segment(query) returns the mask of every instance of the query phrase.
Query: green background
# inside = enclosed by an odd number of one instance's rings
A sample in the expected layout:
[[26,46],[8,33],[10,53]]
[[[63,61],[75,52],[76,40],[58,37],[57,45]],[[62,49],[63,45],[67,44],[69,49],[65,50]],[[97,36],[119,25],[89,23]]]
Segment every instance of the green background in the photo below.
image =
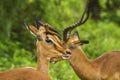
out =
[[[25,20],[34,25],[36,25],[35,23],[35,19],[38,18],[43,21],[43,22],[48,23],[53,26],[56,30],[60,32],[60,33],[62,37],[62,32],[64,28],[78,21],[84,9],[85,5],[85,1],[83,0],[1,0],[0,3],[0,71],[21,67],[28,67],[26,66],[36,67],[36,40],[34,36],[29,33],[25,27],[23,22]],[[120,0],[90,0],[91,2],[90,7],[91,10],[89,19],[86,23],[72,31],[72,34],[74,31],[78,31],[81,39],[89,40],[90,42],[89,44],[82,46],[82,47],[88,58],[93,59],[107,52],[115,50],[120,50],[120,4],[119,6]],[[50,75],[53,80],[79,80],[79,78],[77,77],[67,61],[62,61],[55,64],[50,64]]]

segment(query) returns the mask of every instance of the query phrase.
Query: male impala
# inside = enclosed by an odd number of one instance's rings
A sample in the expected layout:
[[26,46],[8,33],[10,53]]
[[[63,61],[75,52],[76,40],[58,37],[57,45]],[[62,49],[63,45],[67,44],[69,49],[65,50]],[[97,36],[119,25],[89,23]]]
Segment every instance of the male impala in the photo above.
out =
[[54,59],[58,57],[61,57],[65,59],[69,58],[70,53],[69,50],[65,50],[61,44],[60,40],[58,36],[57,32],[56,32],[51,28],[50,27],[50,26],[46,24],[42,24],[41,22],[37,20],[37,28],[32,25],[29,25],[25,23],[26,27],[34,34],[37,39],[37,44],[36,42],[37,48],[37,60],[38,66],[37,70],[32,68],[21,68],[13,69],[6,71],[0,72],[0,80],[50,80],[49,73],[49,61],[53,62],[52,61],[52,59]]
[[[79,39],[78,34],[76,31],[72,37],[69,37],[69,35],[71,31],[72,30],[78,26],[86,22],[88,18],[89,15],[87,7],[86,7],[85,11],[84,11],[82,16],[80,20],[80,21],[75,24],[74,24],[71,26],[66,28],[63,33],[63,44],[61,44],[65,47],[63,48],[69,48],[71,51],[71,56],[68,60],[76,73],[80,79],[81,78],[83,80],[120,80],[120,51],[115,51],[109,52],[99,57],[94,60],[91,60],[86,57],[83,51],[79,45],[85,44],[89,42],[88,41],[82,40]],[[62,59],[64,59],[59,57],[60,58],[54,59],[52,60],[57,61],[58,61]],[[85,19],[84,19],[86,11],[87,11],[87,14]]]
[[[68,60],[76,73],[82,80],[120,80],[120,51],[115,51],[109,52],[99,57],[94,60],[91,60],[87,58],[84,54],[83,50],[77,45],[81,44],[81,45],[85,43],[89,43],[87,42],[89,41],[79,40],[78,34],[76,33],[72,36],[74,37],[69,38],[69,34],[71,30],[80,25],[86,22],[88,18],[89,14],[87,7],[86,7],[85,11],[84,11],[81,19],[80,20],[80,21],[73,25],[65,29],[63,33],[64,33],[63,36],[64,36],[63,38],[65,43],[64,44],[70,49],[72,54],[71,53],[71,58],[69,59]],[[87,15],[85,19],[84,18],[86,12],[87,10]]]

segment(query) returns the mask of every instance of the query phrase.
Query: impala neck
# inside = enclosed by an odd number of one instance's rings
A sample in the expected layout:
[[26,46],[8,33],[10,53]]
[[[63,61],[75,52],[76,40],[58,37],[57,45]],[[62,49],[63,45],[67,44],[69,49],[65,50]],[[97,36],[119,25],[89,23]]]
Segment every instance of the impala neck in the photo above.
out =
[[[97,73],[98,69],[97,71],[98,67],[96,66],[96,62],[95,64],[94,62],[89,60],[85,55],[81,48],[79,47],[74,48],[76,49],[70,49],[72,50],[72,54],[70,59],[69,60],[69,61],[75,72],[82,80],[89,80],[87,79],[91,80],[98,80],[95,78],[93,78],[97,76]],[[91,79],[90,78],[91,76]]]
[[41,45],[39,44],[37,44],[37,62],[38,66],[37,64],[37,70],[41,70],[39,71],[42,72],[46,74],[47,75],[49,75],[49,62],[47,58],[43,55],[45,53],[44,50],[43,50]]

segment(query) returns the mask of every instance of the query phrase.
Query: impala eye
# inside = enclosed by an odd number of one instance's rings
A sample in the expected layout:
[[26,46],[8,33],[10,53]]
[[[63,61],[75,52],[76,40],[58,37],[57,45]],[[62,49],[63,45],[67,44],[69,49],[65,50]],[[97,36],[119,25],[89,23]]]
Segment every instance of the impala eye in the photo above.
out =
[[54,42],[50,39],[48,38],[47,37],[45,41],[48,43],[52,44]]

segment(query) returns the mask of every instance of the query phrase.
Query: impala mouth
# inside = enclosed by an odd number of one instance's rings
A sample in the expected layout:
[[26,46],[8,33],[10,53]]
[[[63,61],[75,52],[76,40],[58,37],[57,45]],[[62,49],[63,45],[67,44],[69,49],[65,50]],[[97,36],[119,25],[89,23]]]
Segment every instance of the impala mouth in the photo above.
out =
[[65,59],[69,59],[71,55],[72,54],[66,54],[68,55],[63,55],[62,58]]

